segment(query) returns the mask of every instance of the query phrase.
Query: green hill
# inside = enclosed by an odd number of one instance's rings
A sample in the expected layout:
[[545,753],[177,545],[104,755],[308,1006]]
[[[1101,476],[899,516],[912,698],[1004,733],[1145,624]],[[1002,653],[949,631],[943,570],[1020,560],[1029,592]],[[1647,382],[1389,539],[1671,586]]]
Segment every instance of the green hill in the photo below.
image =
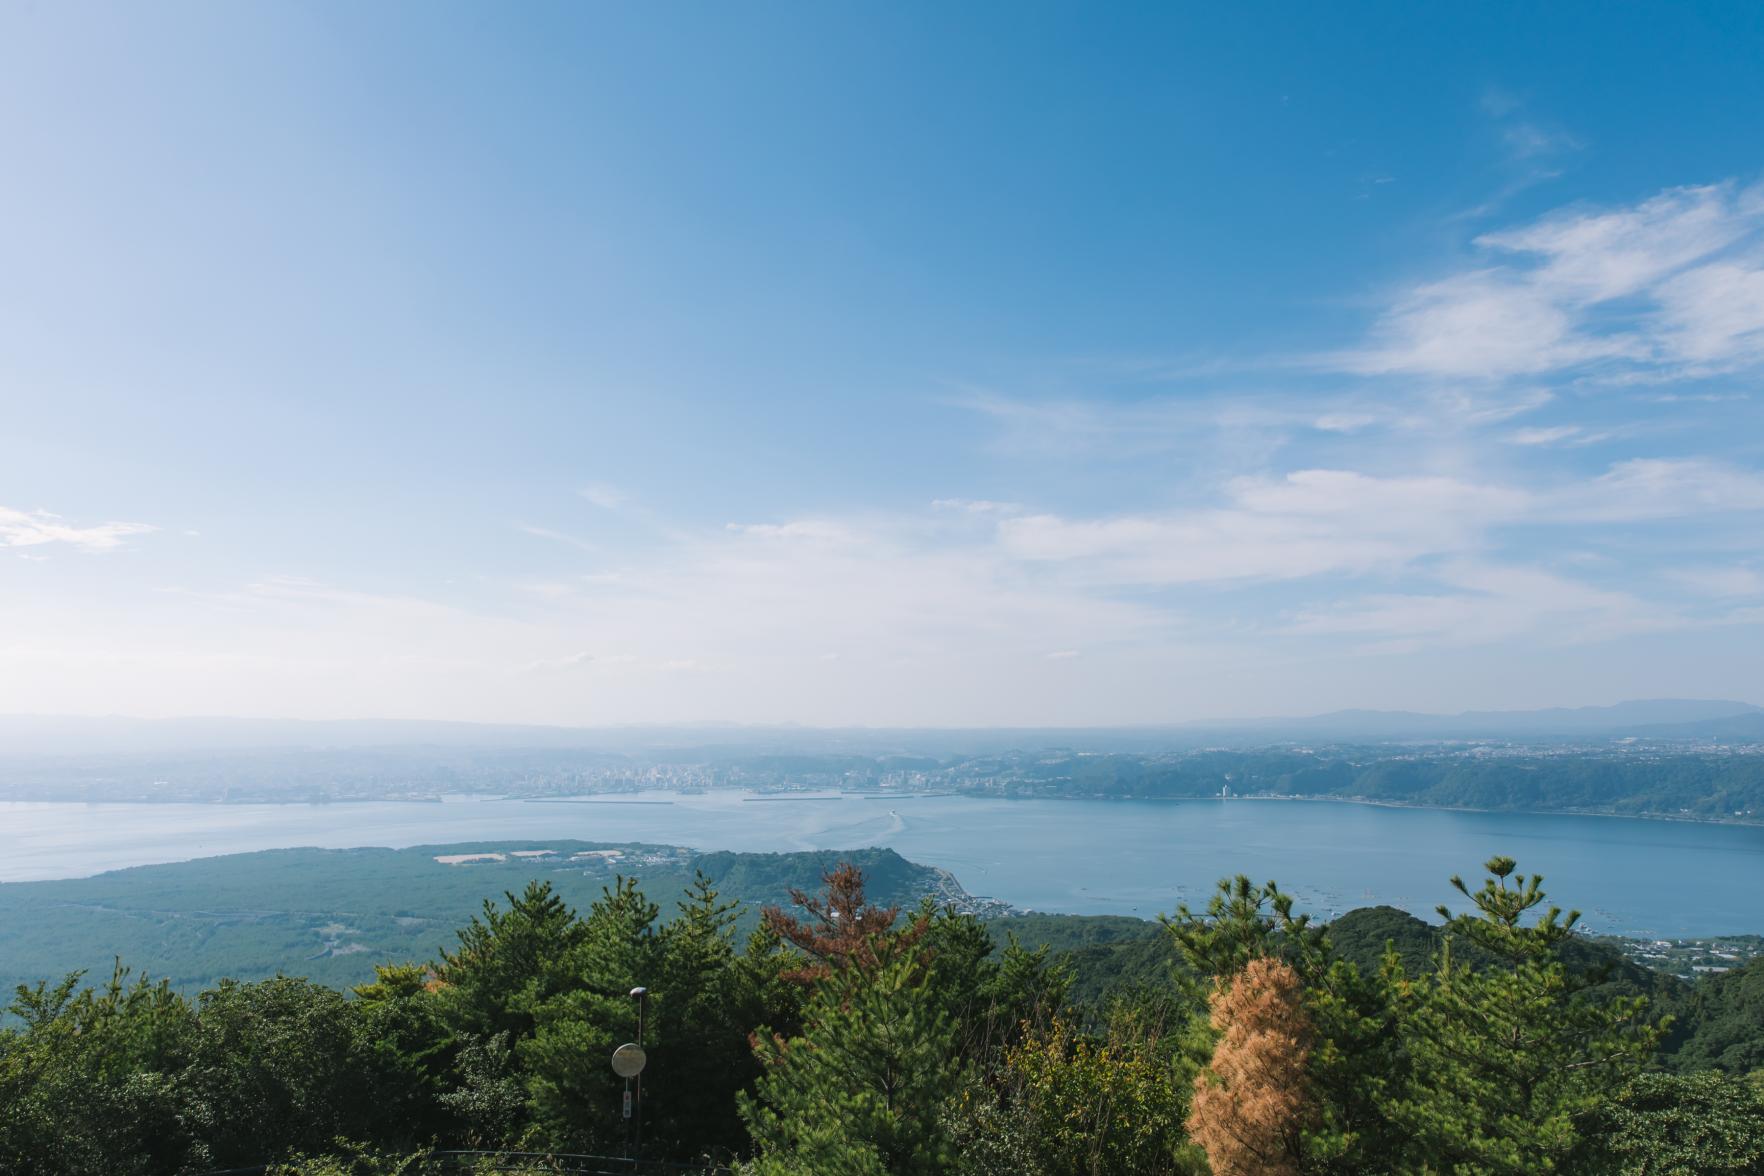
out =
[[[967,900],[947,874],[882,849],[776,854],[695,853],[676,847],[562,841],[495,842],[393,849],[283,849],[120,870],[82,879],[0,884],[0,991],[78,969],[106,977],[117,955],[135,971],[170,979],[174,987],[191,993],[227,977],[250,980],[287,972],[342,988],[370,979],[378,961],[432,959],[488,899],[520,891],[529,879],[546,878],[573,907],[585,909],[617,873],[638,877],[649,896],[669,911],[698,868],[713,878],[726,896],[744,902],[749,926],[761,905],[788,902],[790,889],[816,890],[824,870],[847,859],[864,869],[876,898],[913,906],[924,898]],[[436,859],[493,854],[451,865]]]
[[1764,1069],[1764,956],[1734,971],[1710,976],[1698,982],[1684,1005],[1675,1062],[1683,1070],[1714,1068],[1734,1073],[1750,1073]]

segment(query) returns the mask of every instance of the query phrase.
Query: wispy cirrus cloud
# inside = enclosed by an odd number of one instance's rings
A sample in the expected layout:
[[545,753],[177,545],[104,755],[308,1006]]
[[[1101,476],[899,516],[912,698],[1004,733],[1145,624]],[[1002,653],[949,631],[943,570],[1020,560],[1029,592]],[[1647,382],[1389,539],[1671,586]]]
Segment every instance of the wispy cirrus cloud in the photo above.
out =
[[1717,262],[1686,271],[1665,282],[1659,290],[1661,336],[1668,351],[1688,364],[1752,364],[1764,362],[1764,249],[1741,258]]
[[1497,211],[1518,194],[1537,185],[1561,177],[1564,159],[1587,148],[1586,140],[1562,126],[1527,109],[1527,102],[1511,90],[1496,85],[1486,88],[1478,106],[1489,121],[1507,178],[1490,197],[1448,219],[1457,223],[1480,220]]
[[1632,459],[1615,463],[1596,476],[1534,486],[1443,476],[1377,476],[1351,470],[1309,468],[1281,476],[1235,478],[1218,506],[1161,513],[1078,518],[1031,513],[999,521],[999,549],[1023,561],[1067,565],[1089,583],[1178,585],[1237,580],[1294,580],[1329,574],[1367,576],[1400,572],[1422,561],[1494,548],[1496,530],[1514,526],[1575,528],[1679,518],[1764,512],[1764,472],[1708,459]]
[[1616,463],[1608,471],[1583,486],[1571,487],[1556,497],[1556,517],[1570,521],[1634,522],[1703,515],[1758,512],[1764,509],[1764,472],[1711,458],[1637,458]]
[[1024,508],[1018,503],[979,499],[941,498],[932,501],[931,505],[934,510],[986,515],[993,514],[1015,514]]
[[119,547],[127,537],[153,532],[158,528],[146,523],[112,521],[82,526],[70,523],[60,516],[44,511],[24,511],[0,506],[0,546],[20,548],[60,545],[87,552],[107,551]]
[[[1211,473],[1230,478],[1239,468],[1265,468],[1282,448],[1305,439],[1359,442],[1363,451],[1383,435],[1399,435],[1406,446],[1416,437],[1456,436],[1522,417],[1551,404],[1557,395],[1548,388],[1523,382],[1501,386],[1420,386],[1394,389],[1311,390],[1289,372],[1286,391],[1204,391],[1135,400],[1125,404],[1102,398],[1035,399],[991,393],[955,403],[989,421],[996,429],[989,446],[1000,455],[1016,459],[1119,463],[1191,455]],[[939,500],[952,510],[958,500]]]
[[532,524],[521,523],[516,525],[516,530],[524,534],[564,545],[586,553],[597,553],[602,549],[592,542],[570,534],[553,529]]
[[[1253,657],[1370,653],[1393,656],[1511,642],[1589,642],[1745,619],[1747,578],[1709,574],[1702,611],[1683,603],[1691,586],[1631,577],[1613,585],[1608,564],[1579,565],[1544,553],[1653,519],[1749,518],[1764,512],[1764,474],[1708,459],[1634,459],[1546,484],[1508,478],[1313,468],[1227,479],[1206,500],[1162,510],[1069,511],[1026,505],[1020,513],[927,506],[897,513],[821,514],[682,528],[617,569],[547,579],[546,591],[448,601],[356,591],[316,578],[265,576],[217,599],[187,597],[202,613],[142,639],[69,619],[61,639],[134,650],[142,667],[171,666],[196,688],[218,691],[240,673],[214,635],[250,631],[251,656],[280,667],[276,688],[320,707],[366,708],[393,692],[416,712],[472,708],[481,715],[537,714],[561,721],[630,721],[657,714],[854,721],[886,704],[894,721],[1122,721],[1122,702],[1109,683],[1156,691],[1175,669],[1214,678]],[[12,630],[0,614],[0,645],[47,657],[42,637]],[[1510,537],[1520,530],[1551,536],[1532,549],[1514,548]],[[213,609],[250,620],[213,625]],[[184,665],[206,648],[205,670]]]
[[1668,579],[1698,595],[1719,598],[1732,598],[1764,596],[1764,571],[1748,566],[1702,566],[1672,569],[1666,573]]
[[1584,436],[1584,431],[1579,425],[1563,425],[1557,426],[1523,428],[1512,431],[1507,438],[1513,444],[1525,446],[1546,446],[1566,442],[1577,441]]
[[1429,592],[1373,593],[1348,601],[1298,612],[1283,630],[1297,636],[1345,636],[1365,639],[1369,652],[1408,652],[1435,645],[1478,645],[1521,637],[1543,637],[1551,644],[1584,642],[1682,628],[1689,622],[1677,613],[1632,594],[1598,587],[1541,568],[1495,564],[1459,563],[1441,568],[1434,577],[1439,587]]
[[1504,127],[1502,133],[1503,142],[1514,160],[1531,160],[1580,149],[1583,145],[1577,137],[1559,128],[1546,126],[1532,120],[1518,120]]
[[[1595,475],[1539,486],[1444,476],[1379,476],[1351,470],[1312,469],[1229,481],[1215,503],[1167,511],[1076,515],[1025,508],[1021,513],[978,512],[961,542],[952,544],[938,507],[922,513],[733,524],[675,548],[667,559],[610,584],[583,584],[573,606],[598,619],[606,642],[659,631],[702,648],[706,666],[729,667],[767,657],[805,666],[825,664],[825,648],[838,646],[843,666],[928,665],[1014,657],[1038,662],[1072,660],[1079,651],[1137,649],[1148,656],[1202,644],[1209,629],[1296,639],[1346,639],[1383,652],[1498,642],[1530,634],[1557,641],[1594,641],[1704,623],[1675,604],[1629,586],[1613,587],[1509,548],[1512,531],[1550,529],[1577,542],[1639,521],[1764,513],[1764,474],[1705,460],[1616,462]],[[1272,585],[1309,602],[1275,615],[1234,608],[1233,595],[1198,591],[1209,586]]]
[[1323,366],[1357,374],[1488,380],[1532,377],[1602,366],[1618,373],[1658,371],[1693,375],[1698,369],[1756,363],[1764,355],[1764,189],[1728,183],[1668,190],[1630,207],[1601,210],[1575,208],[1474,239],[1479,257],[1463,270],[1417,283],[1399,295],[1378,319],[1364,345],[1322,358]]
[[1239,478],[1226,487],[1226,502],[1212,508],[1074,519],[1045,513],[1003,520],[997,533],[1001,550],[1015,559],[1067,566],[1073,575],[1093,584],[1170,585],[1246,580],[1290,580],[1332,573],[1359,575],[1395,570],[1422,556],[1474,547],[1487,525],[1524,514],[1531,498],[1523,491],[1438,476],[1380,478],[1350,470],[1299,470],[1280,478]]
[[604,510],[616,510],[626,505],[629,500],[628,495],[617,487],[604,483],[591,483],[579,489],[578,495],[586,501]]

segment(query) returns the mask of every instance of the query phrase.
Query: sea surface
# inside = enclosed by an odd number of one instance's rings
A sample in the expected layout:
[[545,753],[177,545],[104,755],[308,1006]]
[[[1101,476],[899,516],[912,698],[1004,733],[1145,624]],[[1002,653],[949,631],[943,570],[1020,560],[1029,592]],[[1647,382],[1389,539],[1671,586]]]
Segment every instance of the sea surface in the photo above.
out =
[[109,804],[0,802],[0,881],[74,877],[130,866],[279,847],[405,846],[508,840],[640,841],[749,852],[890,846],[909,859],[950,869],[969,891],[1035,910],[1156,916],[1183,902],[1199,907],[1219,878],[1241,872],[1259,881],[1276,879],[1304,908],[1324,915],[1382,902],[1430,917],[1436,904],[1466,905],[1447,883],[1453,873],[1479,884],[1481,863],[1495,852],[1517,857],[1522,871],[1542,871],[1552,901],[1583,910],[1583,925],[1592,931],[1665,937],[1764,932],[1756,896],[1764,890],[1764,827],[1582,816],[1476,813],[1325,802],[1240,799],[1161,802],[834,795],[777,798],[728,791],[697,795],[647,793],[611,799],[536,801],[459,797],[437,803],[383,802],[300,805]]

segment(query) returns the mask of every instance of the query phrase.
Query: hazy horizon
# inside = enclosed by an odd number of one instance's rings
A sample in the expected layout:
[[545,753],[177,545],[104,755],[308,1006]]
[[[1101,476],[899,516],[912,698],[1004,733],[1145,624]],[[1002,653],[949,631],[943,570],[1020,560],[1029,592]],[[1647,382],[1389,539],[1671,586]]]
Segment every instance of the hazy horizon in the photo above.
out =
[[378,725],[475,727],[576,732],[614,732],[641,729],[791,731],[815,732],[917,730],[930,732],[1091,731],[1231,728],[1236,725],[1257,726],[1304,722],[1355,715],[1394,716],[1444,720],[1492,716],[1587,715],[1653,708],[1669,713],[1680,710],[1722,715],[1764,710],[1764,705],[1746,699],[1680,698],[1652,698],[1528,708],[1468,708],[1451,712],[1390,708],[1339,708],[1287,714],[1245,714],[1213,718],[1168,717],[1157,721],[1074,726],[1067,724],[918,724],[907,726],[871,723],[819,724],[784,721],[749,721],[689,718],[604,724],[520,723],[416,717],[400,718],[374,714],[340,718],[309,718],[281,715],[175,714],[36,712],[0,712],[0,722],[88,723],[111,722],[162,725],[207,723],[276,726]]
[[[283,723],[389,723],[551,727],[563,729],[613,729],[634,726],[806,728],[828,730],[846,727],[861,729],[882,727],[874,723],[837,724],[804,723],[788,720],[732,720],[709,717],[598,724],[574,723],[512,723],[473,719],[450,719],[427,716],[398,717],[382,714],[313,718],[283,714],[155,713],[128,712],[0,711],[0,719],[96,720],[101,719],[147,722],[207,721]],[[1215,722],[1258,722],[1307,719],[1360,711],[1442,717],[1487,713],[1529,714],[1544,711],[1592,711],[1646,703],[1731,703],[1762,710],[1764,704],[1745,698],[1659,698],[1617,698],[1609,701],[1553,703],[1534,707],[1467,707],[1452,711],[1422,710],[1401,707],[1381,708],[1348,707],[1265,714],[1239,714],[1214,718],[1192,718],[1173,716],[1131,726],[1165,726]],[[1060,724],[996,724],[983,729],[1042,728]],[[927,729],[963,730],[965,724],[926,724]]]
[[1740,9],[1329,10],[1017,8],[652,11],[539,4],[490,22],[468,5],[139,6],[77,3],[0,9],[0,310],[0,713],[444,721],[589,727],[725,723],[816,727],[1110,728],[1376,709],[1448,714],[1670,698],[1755,698],[1764,651],[1764,162],[1758,13]]

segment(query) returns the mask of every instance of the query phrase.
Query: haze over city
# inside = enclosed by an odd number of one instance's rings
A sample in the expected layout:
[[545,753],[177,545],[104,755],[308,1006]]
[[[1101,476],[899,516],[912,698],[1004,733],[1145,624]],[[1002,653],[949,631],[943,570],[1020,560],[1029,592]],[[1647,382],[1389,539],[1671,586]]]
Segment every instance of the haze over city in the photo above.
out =
[[1738,5],[1666,21],[1658,10],[1606,7],[1384,9],[1382,39],[1326,8],[1084,12],[1037,7],[717,9],[656,21],[641,7],[532,6],[520,23],[434,6],[125,6],[0,8],[0,663],[0,713],[435,719],[582,725],[695,721],[876,725],[1125,725],[1371,707],[1447,712],[1685,697],[1762,701],[1764,220],[1755,11]]

